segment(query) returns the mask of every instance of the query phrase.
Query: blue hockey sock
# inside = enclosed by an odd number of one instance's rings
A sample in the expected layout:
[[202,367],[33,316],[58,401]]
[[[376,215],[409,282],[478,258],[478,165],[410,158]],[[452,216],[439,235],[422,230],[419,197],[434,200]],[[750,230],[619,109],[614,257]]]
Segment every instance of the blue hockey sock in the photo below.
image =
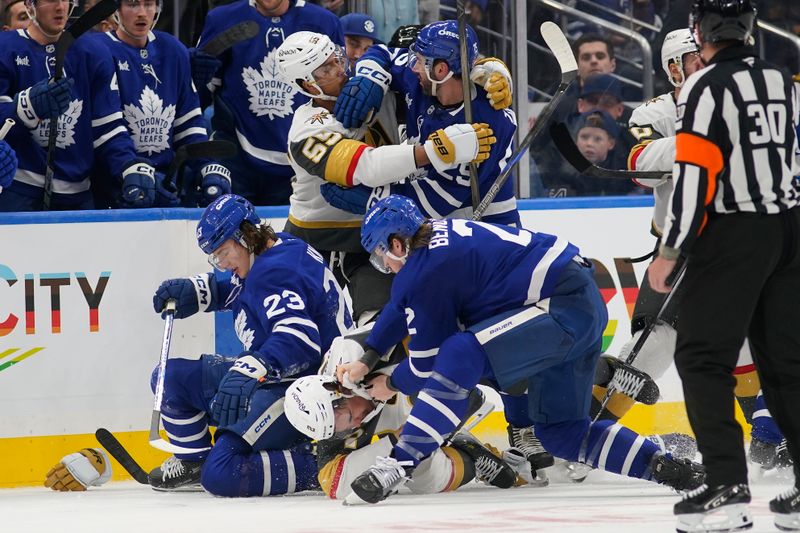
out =
[[776,445],[782,441],[783,435],[771,415],[767,407],[762,391],[759,392],[756,399],[753,415],[751,436],[761,441]]

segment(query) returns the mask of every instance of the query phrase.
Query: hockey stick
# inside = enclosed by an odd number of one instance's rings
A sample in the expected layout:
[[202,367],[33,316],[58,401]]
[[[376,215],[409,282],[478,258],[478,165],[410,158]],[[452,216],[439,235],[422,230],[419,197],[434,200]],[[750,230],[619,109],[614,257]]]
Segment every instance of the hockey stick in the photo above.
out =
[[[458,34],[460,46],[460,61],[463,99],[465,122],[472,125],[471,88],[471,81],[468,74],[469,70],[468,54],[467,33],[466,28],[467,24],[465,6],[464,0],[457,0],[456,4],[457,12]],[[480,193],[477,173],[477,169],[475,163],[470,162],[468,166],[470,177],[470,186],[473,212],[476,209],[480,201]]]
[[599,178],[634,179],[671,179],[671,172],[651,171],[633,171],[608,169],[596,166],[583,156],[574,141],[565,123],[556,123],[549,128],[554,144],[565,160],[579,172],[588,176]]
[[149,437],[149,443],[153,447],[169,453],[194,453],[210,449],[210,447],[200,448],[187,448],[173,444],[162,439],[159,433],[159,429],[161,418],[161,407],[163,398],[164,390],[165,371],[168,358],[175,312],[176,310],[176,300],[170,298],[165,305],[165,325],[159,362],[159,367]]
[[[62,32],[55,44],[55,65],[53,78],[54,82],[63,78],[63,67],[66,54],[73,42],[87,31],[113,14],[118,8],[119,0],[101,0],[77,19],[69,28]],[[49,210],[53,191],[54,162],[58,129],[58,117],[50,118],[44,189],[43,205],[45,210]]]
[[247,20],[239,23],[225,30],[218,35],[207,42],[201,49],[202,52],[217,57],[230,48],[238,43],[255,37],[259,32],[259,26],[257,22],[251,20]]
[[[671,284],[672,288],[662,304],[654,320],[650,321],[644,329],[631,350],[625,360],[626,365],[631,366],[650,334],[658,323],[660,323],[662,316],[677,291],[677,289],[684,275],[688,261],[684,260],[675,274]],[[615,373],[607,387],[605,395],[598,411],[591,422],[596,422],[607,406],[615,391],[618,391],[634,398],[641,391],[629,388],[631,383],[620,382],[617,378],[617,373]]]
[[218,159],[224,159],[234,157],[237,153],[237,147],[233,142],[222,140],[211,140],[207,141],[184,145],[176,150],[173,159],[168,168],[167,173],[167,177],[176,176],[176,186],[178,191],[182,191],[183,179],[183,167],[186,161],[199,158]]
[[510,175],[513,168],[527,151],[534,139],[543,131],[546,124],[562,99],[567,88],[573,83],[577,76],[577,64],[569,43],[561,30],[555,23],[548,21],[541,24],[540,31],[548,47],[554,55],[559,64],[561,71],[561,81],[554,96],[542,110],[538,117],[534,126],[528,133],[509,159],[506,165],[488,191],[483,199],[473,213],[473,220],[479,220],[501,189]]
[[141,484],[149,485],[149,476],[135,460],[131,456],[114,435],[105,428],[99,428],[95,433],[96,439],[109,453],[131,476],[136,481]]

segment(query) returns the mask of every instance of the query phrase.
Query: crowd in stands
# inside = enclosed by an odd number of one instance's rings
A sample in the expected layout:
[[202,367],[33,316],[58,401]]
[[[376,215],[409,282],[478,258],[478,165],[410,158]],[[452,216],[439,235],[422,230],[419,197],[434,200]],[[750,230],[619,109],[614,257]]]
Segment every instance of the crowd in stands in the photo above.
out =
[[[298,16],[314,16],[313,28],[337,41],[342,38],[351,66],[374,44],[389,44],[398,29],[456,17],[456,0],[367,0],[367,13],[350,12],[353,2],[336,0],[123,0],[132,10],[158,6],[153,28],[175,36],[188,55],[195,96],[177,87],[181,102],[155,94],[148,105],[163,104],[162,114],[171,114],[167,159],[155,160],[160,148],[142,148],[141,131],[136,129],[122,86],[119,114],[91,117],[95,158],[88,176],[60,177],[59,150],[55,149],[55,205],[47,197],[40,209],[127,207],[203,206],[229,190],[244,195],[258,205],[289,203],[292,174],[285,147],[253,145],[246,128],[264,128],[265,135],[285,139],[286,127],[278,124],[292,110],[279,104],[250,105],[259,120],[247,122],[236,109],[220,108],[218,97],[280,100],[281,89],[259,95],[253,84],[281,86],[280,73],[268,67],[270,52],[266,54],[260,71],[252,68],[252,83],[232,70],[231,64],[203,54],[201,46],[209,34],[209,12],[228,4],[249,4],[265,16],[278,20],[297,5],[314,4],[319,11],[297,11]],[[601,167],[626,170],[628,157],[636,141],[628,130],[631,111],[643,102],[642,70],[653,69],[656,95],[672,90],[662,71],[659,49],[665,33],[687,25],[689,0],[567,0],[563,3],[591,16],[587,19],[566,17],[532,1],[528,3],[528,70],[529,100],[537,110],[548,101],[559,80],[559,69],[544,47],[538,29],[543,20],[555,20],[565,29],[578,62],[579,74],[551,118],[566,123],[584,157]],[[29,60],[18,52],[13,62],[0,64],[0,119],[14,118],[29,98],[36,112],[48,111],[27,125],[19,119],[6,140],[21,165],[12,182],[0,184],[6,191],[6,202],[0,194],[0,211],[15,211],[11,194],[31,195],[31,187],[43,187],[44,176],[25,167],[30,156],[19,149],[37,129],[41,160],[47,151],[46,124],[51,116],[64,116],[65,109],[55,105],[52,94],[43,92],[45,75],[29,84],[12,71]],[[560,156],[548,135],[542,135],[531,146],[529,183],[532,197],[628,195],[652,194],[650,190],[628,180],[587,178],[581,175]],[[467,0],[468,22],[476,28],[482,55],[498,57],[511,65],[510,25],[513,18],[513,3],[508,0]],[[72,19],[95,4],[97,0],[1,0],[3,30],[37,41],[44,49],[56,41],[37,24],[38,32],[26,33],[38,6],[65,4]],[[240,153],[234,158],[211,158],[186,166],[178,183],[167,174],[172,155],[193,134],[190,142],[217,138],[235,143]],[[792,33],[800,34],[800,4],[789,2],[766,2],[758,17]],[[773,35],[757,34],[756,47],[771,50],[769,59],[792,71],[798,68],[800,53],[790,47],[776,45]],[[643,35],[653,46],[653,65],[643,65],[641,51],[633,40],[607,28],[609,22]],[[119,28],[119,18],[116,14],[95,28],[99,32],[110,32],[112,41],[128,42],[129,32]],[[111,134],[122,137],[115,150],[130,151],[130,158],[122,164],[103,150]],[[196,124],[182,132],[181,125],[195,115],[193,99],[205,120],[205,131]],[[91,185],[92,200],[65,201],[58,195],[64,191],[85,193]],[[252,185],[253,177],[265,173],[276,176],[266,192]],[[124,84],[121,73],[130,66],[112,52],[117,64],[115,81]],[[266,33],[267,51],[274,49],[269,40],[286,38],[283,28]],[[536,118],[518,117],[519,127],[532,127]],[[100,131],[97,122],[104,120],[119,127]],[[87,100],[96,100],[95,88],[83,87]],[[296,95],[289,107],[305,102],[303,95]],[[156,184],[150,190],[147,177],[152,172]],[[147,54],[147,40],[140,45],[143,59]],[[99,192],[101,181],[114,183]],[[158,87],[161,74],[151,73]]]

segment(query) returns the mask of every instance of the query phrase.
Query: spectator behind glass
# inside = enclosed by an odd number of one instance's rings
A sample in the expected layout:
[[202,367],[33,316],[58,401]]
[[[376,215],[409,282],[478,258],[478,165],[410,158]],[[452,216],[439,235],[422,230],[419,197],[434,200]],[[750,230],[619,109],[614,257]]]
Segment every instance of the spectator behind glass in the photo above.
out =
[[619,134],[619,127],[611,116],[603,111],[591,111],[580,115],[577,133],[575,137],[577,146],[582,155],[591,162],[600,166],[605,166],[604,164],[615,145],[616,139]]
[[25,8],[23,0],[11,0],[3,2],[3,25],[2,30],[4,31],[22,29],[26,29],[30,22],[29,17]]
[[396,29],[400,26],[420,23],[419,17],[417,0],[370,0],[368,10],[376,22],[377,28],[376,34],[378,39],[383,42],[388,42]]
[[352,13],[340,17],[345,40],[346,54],[352,66],[366,51],[372,44],[384,44],[381,40],[377,39],[375,21],[371,16],[360,13]]

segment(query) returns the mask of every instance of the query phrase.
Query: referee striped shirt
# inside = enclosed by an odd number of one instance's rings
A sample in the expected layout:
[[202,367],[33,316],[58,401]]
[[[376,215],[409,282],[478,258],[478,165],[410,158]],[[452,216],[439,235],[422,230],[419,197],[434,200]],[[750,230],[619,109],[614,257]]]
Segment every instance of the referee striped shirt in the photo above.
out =
[[794,182],[794,176],[800,174],[800,162],[796,160],[797,142],[795,131],[800,103],[791,78],[772,65],[755,57],[751,47],[734,46],[718,51],[707,67],[689,78],[680,93],[677,106],[676,160],[673,169],[674,191],[665,227],[662,255],[668,259],[689,251],[696,238],[702,233],[709,214],[727,214],[739,212],[774,214],[795,207],[800,201],[800,194]]

